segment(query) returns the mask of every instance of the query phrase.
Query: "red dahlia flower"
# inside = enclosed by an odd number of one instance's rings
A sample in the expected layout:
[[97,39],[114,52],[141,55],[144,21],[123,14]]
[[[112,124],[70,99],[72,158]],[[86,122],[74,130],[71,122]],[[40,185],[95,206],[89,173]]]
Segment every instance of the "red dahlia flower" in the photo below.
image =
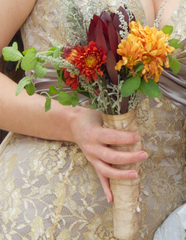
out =
[[[94,41],[96,44],[97,48],[101,48],[105,50],[106,51],[107,59],[106,68],[108,73],[111,80],[114,84],[117,84],[118,80],[118,76],[117,72],[115,68],[116,63],[120,60],[120,56],[117,53],[118,44],[121,42],[121,37],[120,39],[119,31],[122,29],[118,26],[121,24],[118,14],[112,13],[110,14],[104,11],[100,16],[94,15],[92,20],[91,21],[87,34],[88,40],[88,42]],[[129,26],[129,17],[127,13],[124,8],[121,7],[117,10],[122,13],[126,22],[127,22]],[[135,22],[135,18],[133,14],[133,19]]]
[[105,56],[106,51],[102,49],[98,49],[95,43],[96,42],[90,42],[88,45],[88,46],[83,47],[81,44],[81,47],[77,45],[76,44],[75,48],[71,49],[71,52],[67,55],[66,60],[68,61],[80,70],[80,75],[84,75],[85,76],[85,80],[89,82],[92,78],[95,82],[97,79],[97,72],[99,75],[103,75],[103,73],[100,68],[104,62],[105,63],[107,60],[106,54]]
[[66,79],[65,83],[66,85],[71,87],[72,90],[76,90],[79,85],[79,77],[76,75],[70,74],[65,68],[61,69],[64,70],[64,78]]

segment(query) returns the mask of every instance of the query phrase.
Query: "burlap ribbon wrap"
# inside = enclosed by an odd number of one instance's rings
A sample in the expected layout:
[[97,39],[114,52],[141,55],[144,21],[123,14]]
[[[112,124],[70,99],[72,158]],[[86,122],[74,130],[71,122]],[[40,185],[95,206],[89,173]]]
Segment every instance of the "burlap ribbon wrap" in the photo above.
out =
[[[128,240],[135,240],[138,238],[140,222],[141,222],[140,192],[140,162],[124,165],[112,165],[115,167],[121,169],[135,169],[138,173],[137,179],[127,180],[122,180],[110,179],[110,184],[114,199],[113,202],[113,217],[114,231],[114,235],[117,239]],[[122,131],[130,131],[135,132],[139,135],[137,121],[136,117],[137,109],[136,107],[135,109],[125,114],[119,115],[108,115],[104,114],[102,115],[103,119],[103,126],[107,128],[113,128]],[[133,145],[110,145],[110,147],[116,150],[123,151],[137,151],[142,149],[141,141],[140,141]]]

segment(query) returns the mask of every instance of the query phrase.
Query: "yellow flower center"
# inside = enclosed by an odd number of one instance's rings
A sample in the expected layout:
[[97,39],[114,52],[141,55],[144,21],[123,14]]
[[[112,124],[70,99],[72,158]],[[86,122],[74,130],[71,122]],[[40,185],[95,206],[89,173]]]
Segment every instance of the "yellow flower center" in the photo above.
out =
[[134,60],[133,56],[129,55],[127,56],[128,62],[129,64],[134,65]]
[[147,64],[150,64],[152,60],[152,57],[151,56],[147,56],[146,61]]
[[88,55],[86,59],[85,60],[86,66],[89,68],[95,68],[96,67],[98,62],[94,55]]

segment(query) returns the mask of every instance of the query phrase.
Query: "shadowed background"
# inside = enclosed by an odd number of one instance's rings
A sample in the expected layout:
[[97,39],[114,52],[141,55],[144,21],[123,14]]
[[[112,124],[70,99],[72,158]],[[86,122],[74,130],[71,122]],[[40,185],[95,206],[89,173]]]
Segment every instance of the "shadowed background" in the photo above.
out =
[[[15,70],[17,62],[7,62],[3,60],[3,57],[1,57],[0,60],[0,72],[1,72],[6,75],[14,81],[17,82],[24,76],[24,71],[21,69],[19,68],[16,72]],[[23,45],[20,32],[19,30],[15,35],[11,41],[9,45],[12,45],[13,42],[17,42],[18,43],[18,47],[20,51],[23,51]],[[0,131],[0,144],[4,138],[7,134],[8,132],[1,130]],[[4,113],[0,113],[0,115],[2,114]]]

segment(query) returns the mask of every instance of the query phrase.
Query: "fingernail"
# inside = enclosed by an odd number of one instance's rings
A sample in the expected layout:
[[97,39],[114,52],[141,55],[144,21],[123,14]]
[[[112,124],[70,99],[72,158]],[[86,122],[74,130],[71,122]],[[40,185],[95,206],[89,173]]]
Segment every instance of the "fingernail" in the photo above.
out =
[[138,174],[134,172],[130,173],[129,172],[129,177],[132,178],[137,178]]
[[107,198],[108,203],[112,202],[111,201],[109,197],[107,197]]
[[135,138],[134,138],[137,143],[140,139],[140,136],[139,135],[135,135]]
[[149,157],[148,156],[146,152],[142,152],[144,153],[140,154],[140,160],[145,160]]

